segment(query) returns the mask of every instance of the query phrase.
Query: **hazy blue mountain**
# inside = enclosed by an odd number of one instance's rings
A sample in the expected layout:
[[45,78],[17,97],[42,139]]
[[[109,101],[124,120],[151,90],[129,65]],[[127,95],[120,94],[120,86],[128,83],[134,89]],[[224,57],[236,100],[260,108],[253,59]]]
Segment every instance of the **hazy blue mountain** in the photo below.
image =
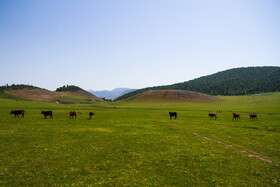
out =
[[87,90],[91,93],[100,98],[110,99],[113,100],[118,97],[119,97],[124,94],[134,91],[135,91],[135,89],[127,88],[117,88],[115,89],[114,89],[110,91],[106,90],[100,91]]

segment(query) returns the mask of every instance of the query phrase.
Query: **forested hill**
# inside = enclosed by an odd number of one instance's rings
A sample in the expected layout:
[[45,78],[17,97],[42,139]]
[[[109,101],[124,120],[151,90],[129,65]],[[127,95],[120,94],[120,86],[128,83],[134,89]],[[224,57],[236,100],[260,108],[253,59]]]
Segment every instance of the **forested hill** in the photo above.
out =
[[181,83],[171,85],[150,87],[142,89],[137,90],[124,95],[115,100],[121,100],[149,90],[181,90],[194,91],[214,95],[241,95],[258,93],[263,92],[271,92],[280,91],[280,67],[248,67],[246,68],[237,68],[224,71],[213,74],[208,76],[204,76],[196,79]]
[[91,98],[98,100],[103,100],[97,97],[93,94],[77,86],[71,85],[64,86],[66,85],[63,86],[56,89],[56,92],[67,92],[73,94],[85,96]]
[[16,84],[8,85],[8,84],[4,86],[0,86],[0,92],[2,92],[6,90],[10,90],[8,89],[13,90],[28,89],[33,89],[38,88],[38,87],[31,85],[27,85],[23,84],[15,85]]
[[75,91],[84,90],[79,87],[73,85],[69,85],[65,86],[66,85],[63,86],[56,89],[56,92],[61,92],[70,91],[74,92]]

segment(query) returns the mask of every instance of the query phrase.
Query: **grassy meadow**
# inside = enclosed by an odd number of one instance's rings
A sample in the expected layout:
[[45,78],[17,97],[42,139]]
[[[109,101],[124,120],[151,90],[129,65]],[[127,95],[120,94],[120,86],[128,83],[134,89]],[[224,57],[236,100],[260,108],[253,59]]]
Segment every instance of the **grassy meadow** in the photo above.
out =
[[[254,186],[280,186],[280,93],[246,96],[221,96],[219,100],[206,102],[187,102],[183,103],[153,102],[119,102],[88,104],[74,104],[68,105],[44,103],[32,101],[5,99],[0,99],[0,186],[94,186],[98,185],[127,186],[137,185],[142,186]],[[24,118],[14,118],[9,111],[23,108],[26,112]],[[53,110],[53,119],[44,119],[41,110]],[[69,110],[76,110],[82,113],[75,119],[69,119]],[[207,112],[215,112],[219,111],[217,120],[210,120]],[[168,111],[179,113],[177,120],[169,120]],[[232,112],[240,113],[241,121],[232,121]],[[249,121],[249,113],[258,113],[258,121]],[[88,119],[89,110],[95,113],[93,119]]]

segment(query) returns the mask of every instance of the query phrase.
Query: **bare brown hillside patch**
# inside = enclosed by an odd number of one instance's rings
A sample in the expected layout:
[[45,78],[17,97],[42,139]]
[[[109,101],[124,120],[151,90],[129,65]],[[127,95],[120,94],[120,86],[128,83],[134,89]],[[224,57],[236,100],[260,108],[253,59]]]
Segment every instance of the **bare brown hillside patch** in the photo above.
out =
[[201,93],[192,91],[176,90],[151,90],[146,92],[145,92],[132,97],[128,100],[148,101],[152,101],[171,102],[179,102],[198,101],[207,101],[216,100],[219,98],[217,97],[206,94]]

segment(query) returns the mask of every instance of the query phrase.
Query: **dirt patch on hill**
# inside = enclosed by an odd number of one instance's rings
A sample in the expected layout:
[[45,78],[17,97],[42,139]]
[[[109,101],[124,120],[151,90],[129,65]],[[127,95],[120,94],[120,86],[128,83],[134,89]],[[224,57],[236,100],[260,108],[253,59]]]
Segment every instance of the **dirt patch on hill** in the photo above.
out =
[[198,101],[207,101],[216,100],[219,98],[217,97],[206,94],[201,93],[192,91],[176,90],[151,90],[146,92],[145,92],[132,97],[128,100],[146,101],[150,101],[171,102],[179,102]]
[[190,100],[215,100],[218,98],[210,95],[197,92],[192,91],[176,90],[156,90],[151,92],[150,95],[156,95],[163,96],[169,98],[182,98]]
[[146,96],[155,96],[168,99],[175,100],[180,100],[197,101],[203,101],[216,100],[219,98],[210,95],[197,92],[192,91],[176,90],[156,90],[154,91],[149,91]]

